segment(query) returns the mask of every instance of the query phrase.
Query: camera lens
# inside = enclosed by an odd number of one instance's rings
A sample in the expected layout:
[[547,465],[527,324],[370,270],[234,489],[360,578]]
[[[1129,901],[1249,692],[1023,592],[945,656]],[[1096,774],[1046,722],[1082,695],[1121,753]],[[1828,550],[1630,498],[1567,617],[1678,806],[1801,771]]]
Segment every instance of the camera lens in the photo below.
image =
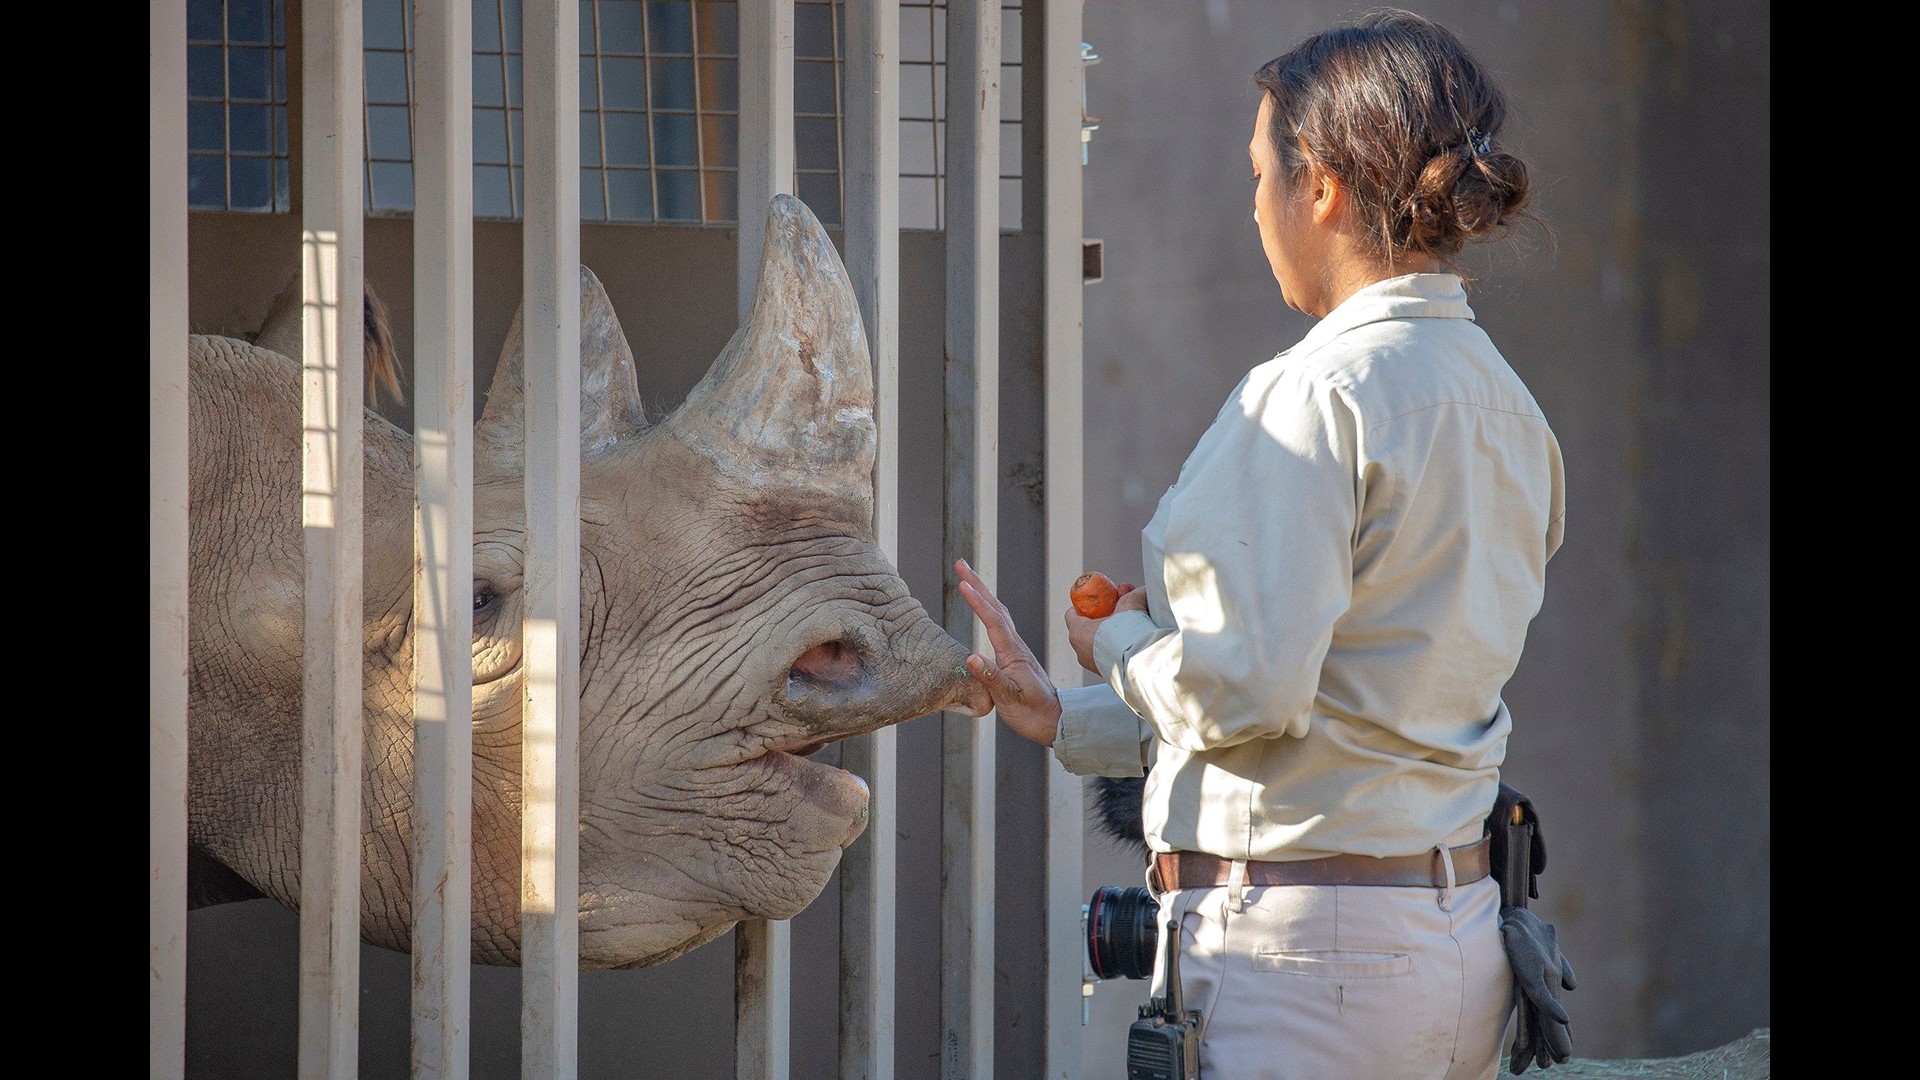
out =
[[1144,887],[1107,887],[1096,889],[1089,905],[1087,955],[1095,976],[1100,979],[1148,979],[1152,974],[1158,949],[1158,906],[1150,890]]

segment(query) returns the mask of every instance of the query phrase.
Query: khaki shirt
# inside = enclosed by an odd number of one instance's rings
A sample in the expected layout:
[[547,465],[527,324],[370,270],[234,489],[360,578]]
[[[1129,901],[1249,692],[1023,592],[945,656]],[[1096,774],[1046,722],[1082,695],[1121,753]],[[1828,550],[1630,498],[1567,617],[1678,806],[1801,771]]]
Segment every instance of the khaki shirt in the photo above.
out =
[[1154,850],[1199,850],[1230,859],[1295,860],[1338,854],[1414,855],[1479,824],[1493,805],[1511,720],[1500,693],[1519,662],[1528,625],[1542,604],[1546,563],[1561,543],[1565,496],[1560,447],[1531,394],[1476,323],[1457,275],[1410,274],[1369,285],[1335,308],[1294,347],[1248,372],[1199,441],[1141,535],[1148,612],[1121,612],[1102,623],[1093,644],[1105,684],[1064,690],[1055,754],[1075,774],[1145,776],[1147,841]]

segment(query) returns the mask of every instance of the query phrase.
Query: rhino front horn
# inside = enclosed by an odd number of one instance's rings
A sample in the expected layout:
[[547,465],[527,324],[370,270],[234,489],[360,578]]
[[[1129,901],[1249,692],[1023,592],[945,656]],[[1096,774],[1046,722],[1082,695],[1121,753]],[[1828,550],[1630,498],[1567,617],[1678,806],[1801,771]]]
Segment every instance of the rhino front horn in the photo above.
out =
[[703,379],[668,423],[670,430],[712,459],[721,470],[755,484],[827,489],[872,505],[871,473],[876,445],[871,371],[866,338],[852,286],[840,258],[814,214],[797,197],[778,195],[769,208],[756,298],[747,324],[738,330]]

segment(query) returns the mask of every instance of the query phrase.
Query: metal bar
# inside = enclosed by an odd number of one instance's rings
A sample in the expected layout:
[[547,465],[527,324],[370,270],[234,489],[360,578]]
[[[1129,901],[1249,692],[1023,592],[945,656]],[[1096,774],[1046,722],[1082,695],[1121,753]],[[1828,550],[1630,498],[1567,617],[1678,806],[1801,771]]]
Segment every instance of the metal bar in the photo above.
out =
[[767,208],[776,194],[794,192],[794,23],[793,0],[750,0],[738,6],[739,44],[738,191],[736,216],[738,223],[738,295],[741,320],[751,312],[764,240],[763,225]]
[[[1083,336],[1081,119],[1085,68],[1080,59],[1083,0],[1048,0],[1040,9],[1040,62],[1025,66],[1022,79],[1043,81],[1041,115],[1023,109],[1023,118],[1041,125],[1043,292],[1046,597],[1065,598],[1084,563],[1082,358]],[[1047,925],[1045,1076],[1049,1080],[1077,1080],[1081,1077],[1083,940],[1079,918],[1082,896],[1083,784],[1048,754],[1045,906]],[[1048,618],[1045,661],[1056,686],[1081,686],[1082,674],[1060,618]]]
[[[947,8],[946,191],[946,380],[947,454],[945,616],[948,633],[991,656],[982,628],[958,593],[952,561],[965,556],[990,587],[996,581],[998,456],[1000,0],[951,0]],[[996,715],[975,718],[951,711],[943,718],[942,1077],[954,1080],[993,1074],[994,875]]]
[[592,4],[594,24],[594,61],[595,105],[594,109],[597,168],[596,173],[601,190],[602,221],[614,221],[611,200],[611,186],[608,166],[606,128],[606,82],[604,68],[600,61],[602,46],[600,39],[599,4]]
[[707,139],[703,110],[701,49],[702,31],[700,20],[700,4],[688,5],[692,82],[696,172],[699,194],[699,221],[704,224],[714,220],[709,211]]
[[[738,5],[739,81],[737,233],[738,315],[743,322],[749,317],[757,288],[767,208],[775,195],[794,191],[794,0],[757,0]],[[740,1080],[785,1080],[789,1073],[791,990],[791,927],[787,921],[749,920],[735,927],[736,1077]]]
[[844,34],[851,31],[843,29],[847,17],[844,10],[847,0],[832,0],[828,5],[829,23],[832,39],[830,51],[834,93],[835,172],[839,198],[838,219],[845,227],[847,210],[847,103],[845,99],[849,91],[845,80],[848,75]]
[[525,185],[523,260],[526,431],[524,496],[527,518],[525,661],[527,680],[522,725],[522,1075],[529,1080],[574,1077],[577,1071],[579,765],[580,299],[578,4],[573,0],[525,0],[523,8]]
[[363,247],[362,6],[359,0],[313,0],[303,8],[303,525],[306,573],[303,649],[303,824],[301,841],[299,1071],[303,1078],[354,1077],[358,1066],[362,653],[362,603]]
[[462,1080],[469,1071],[471,914],[472,638],[473,429],[472,18],[471,0],[415,0],[414,226],[416,565],[414,584],[414,810],[411,1075]]
[[186,965],[186,917],[188,650],[188,446],[187,144],[186,5],[156,0],[150,6],[150,1039],[150,1078],[176,1080],[184,1076]]
[[[642,92],[646,107],[644,117],[647,152],[649,191],[649,220],[656,222],[661,221],[660,204],[660,159],[655,132],[655,119],[658,114],[654,109],[653,80],[654,61],[651,39],[652,20],[643,4],[641,26],[643,83]],[[690,4],[688,9],[690,16],[694,6]]]
[[[889,561],[898,566],[899,415],[899,196],[898,192],[899,34],[898,0],[854,0],[846,9],[846,76],[843,167],[847,266],[858,299],[872,359],[878,449],[874,474],[874,538]],[[869,819],[864,838],[846,851],[840,869],[841,903],[839,1068],[842,1080],[890,1080],[894,1076],[897,750],[896,730],[885,728],[845,742],[841,766],[866,779],[870,792]]]
[[[508,217],[513,217],[516,205],[523,206],[523,183],[516,181],[513,166],[518,151],[523,168],[525,164],[525,145],[516,147],[511,122],[513,108],[511,94],[511,70],[509,59],[512,54],[507,33],[508,17],[507,4],[501,0],[495,0],[493,7],[499,30],[500,51],[497,57],[501,74],[501,123],[505,125],[503,138],[506,149],[505,162],[508,184]],[[523,109],[524,105],[524,55],[525,43],[523,34]],[[523,27],[527,17],[523,11]]]
[[789,1023],[791,994],[791,925],[789,921],[749,920],[735,926],[735,954],[736,1080],[785,1080],[789,1073],[790,1061]]

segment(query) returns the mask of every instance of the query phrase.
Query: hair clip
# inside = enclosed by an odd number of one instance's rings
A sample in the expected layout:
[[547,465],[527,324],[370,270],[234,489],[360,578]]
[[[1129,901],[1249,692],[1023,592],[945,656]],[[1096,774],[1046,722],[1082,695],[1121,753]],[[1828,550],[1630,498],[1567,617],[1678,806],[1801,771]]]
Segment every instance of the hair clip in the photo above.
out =
[[1474,126],[1467,132],[1467,142],[1471,151],[1476,155],[1483,155],[1491,152],[1491,136]]

